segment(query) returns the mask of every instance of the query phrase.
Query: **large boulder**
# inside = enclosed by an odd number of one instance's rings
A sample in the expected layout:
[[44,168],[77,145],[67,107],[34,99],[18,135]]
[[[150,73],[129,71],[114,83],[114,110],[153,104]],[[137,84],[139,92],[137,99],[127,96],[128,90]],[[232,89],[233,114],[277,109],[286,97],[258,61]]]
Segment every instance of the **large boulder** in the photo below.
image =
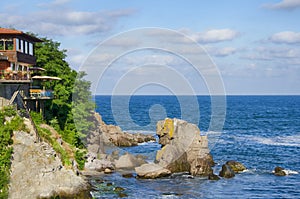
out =
[[135,168],[136,174],[137,172],[137,177],[147,179],[152,179],[169,176],[171,173],[171,171],[157,164],[150,163],[152,164],[143,164],[142,166],[138,167]]
[[166,118],[166,119],[157,123],[157,134],[159,138],[159,142],[162,146],[161,150],[157,151],[155,162],[156,163],[172,172],[182,172],[186,171],[191,173],[192,175],[207,176],[213,172],[211,168],[214,164],[212,157],[209,152],[207,136],[201,136],[199,128],[195,125],[182,120]]
[[229,165],[225,164],[221,166],[223,167],[222,168],[219,174],[219,176],[223,177],[224,178],[231,178],[235,176],[235,173],[234,172]]
[[105,158],[101,159],[97,159],[97,155],[94,153],[89,153],[86,155],[87,161],[85,163],[85,169],[88,170],[97,171],[102,172],[100,171],[105,171],[106,168],[113,170],[115,169],[115,165],[109,160]]
[[234,172],[237,173],[244,172],[242,171],[246,170],[246,168],[242,163],[232,160],[229,161],[228,162],[227,160],[226,165],[229,165]]
[[146,161],[144,159],[135,157],[131,154],[127,153],[128,154],[121,155],[119,159],[115,161],[115,165],[117,169],[134,169],[136,167],[141,166],[141,165],[146,163]]

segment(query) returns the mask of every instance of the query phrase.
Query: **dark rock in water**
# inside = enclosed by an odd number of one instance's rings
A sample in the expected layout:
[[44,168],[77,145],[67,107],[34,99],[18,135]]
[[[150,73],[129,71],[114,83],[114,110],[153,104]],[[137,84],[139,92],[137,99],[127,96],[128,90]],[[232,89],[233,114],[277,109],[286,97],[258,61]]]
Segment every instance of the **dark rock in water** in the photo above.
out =
[[119,198],[121,198],[127,197],[129,196],[125,193],[120,193],[118,194]]
[[226,165],[229,165],[234,172],[237,173],[241,172],[245,170],[246,170],[246,168],[242,163],[232,160],[229,161],[228,162],[227,160]]
[[220,179],[219,176],[216,175],[212,173],[212,175],[211,173],[208,177],[208,180],[219,180]]
[[278,166],[276,167],[275,167],[274,171],[274,175],[279,176],[285,176],[286,175],[286,171],[285,173],[284,168]]
[[110,182],[105,185],[107,186],[112,186],[114,184]]
[[125,173],[127,174],[122,174],[122,177],[127,178],[133,178],[135,176],[131,173]]
[[222,169],[219,174],[219,176],[226,178],[231,178],[235,176],[235,173],[234,172],[229,165],[225,164],[222,166]]
[[115,186],[114,191],[119,192],[121,192],[125,190],[124,188],[120,187],[116,187]]

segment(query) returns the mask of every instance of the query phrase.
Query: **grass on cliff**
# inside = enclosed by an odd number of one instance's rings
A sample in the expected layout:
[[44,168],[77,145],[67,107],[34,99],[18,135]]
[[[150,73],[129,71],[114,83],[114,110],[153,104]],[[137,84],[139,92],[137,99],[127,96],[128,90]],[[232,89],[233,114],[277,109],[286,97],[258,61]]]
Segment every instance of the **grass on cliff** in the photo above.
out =
[[13,142],[12,138],[13,134],[13,131],[29,131],[27,130],[22,118],[18,116],[15,107],[11,106],[9,106],[2,109],[0,111],[0,198],[7,198],[8,196],[9,183],[10,173],[11,163],[11,159],[13,152],[13,148],[12,146]]
[[55,131],[42,127],[42,124],[46,123],[44,122],[41,114],[34,112],[30,112],[31,116],[37,127],[39,136],[45,141],[49,143],[60,157],[62,162],[64,166],[69,167],[73,166],[71,161],[75,159],[77,163],[80,170],[84,169],[85,160],[84,157],[86,153],[86,149],[80,149],[72,145],[65,141],[64,136],[62,136],[63,140],[60,139],[61,133],[58,133],[56,129],[55,130]]

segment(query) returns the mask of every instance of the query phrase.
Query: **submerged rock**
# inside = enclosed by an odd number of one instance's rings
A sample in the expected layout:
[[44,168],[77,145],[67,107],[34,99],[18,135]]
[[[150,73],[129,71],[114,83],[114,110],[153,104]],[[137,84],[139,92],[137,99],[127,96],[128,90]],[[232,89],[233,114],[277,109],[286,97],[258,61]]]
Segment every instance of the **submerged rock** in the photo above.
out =
[[166,168],[172,172],[182,172],[187,171],[194,175],[203,176],[207,176],[213,172],[211,168],[214,164],[212,157],[209,152],[207,136],[201,136],[199,128],[195,125],[187,122],[183,120],[175,119],[170,119],[168,118],[164,120],[157,123],[157,134],[159,137],[159,142],[162,146],[161,150],[157,151],[156,160],[154,161],[162,167]]
[[225,164],[222,166],[222,170],[220,171],[219,176],[223,177],[224,178],[231,178],[235,176],[235,173],[234,172],[229,165]]
[[275,167],[274,171],[274,175],[279,176],[284,176],[288,174],[284,171],[284,168],[278,166],[276,167]]
[[171,173],[171,171],[167,169],[166,169],[161,166],[160,165],[151,163],[152,164],[143,164],[142,166],[138,167],[135,168],[136,174],[137,172],[137,177],[142,178],[148,179],[152,179],[169,176]]
[[213,174],[209,174],[208,179],[209,180],[219,180],[220,178],[220,177],[212,173]]
[[244,172],[242,171],[246,170],[246,168],[242,163],[232,160],[229,161],[228,162],[227,160],[226,165],[229,165],[234,172],[237,173]]

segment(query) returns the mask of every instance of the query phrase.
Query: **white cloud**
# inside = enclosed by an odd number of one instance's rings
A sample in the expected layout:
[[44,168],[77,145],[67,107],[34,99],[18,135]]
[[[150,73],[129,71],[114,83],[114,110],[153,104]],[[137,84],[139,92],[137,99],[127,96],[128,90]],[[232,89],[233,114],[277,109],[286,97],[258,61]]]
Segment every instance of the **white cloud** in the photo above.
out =
[[0,14],[0,19],[2,22],[2,26],[9,27],[15,27],[18,29],[26,30],[29,26],[31,31],[45,35],[58,36],[56,35],[63,36],[93,34],[110,30],[117,22],[121,18],[133,14],[135,10],[127,9],[122,10],[102,11],[89,12],[69,10],[68,9],[62,10],[55,10],[49,9],[37,12],[21,15],[12,15],[12,13],[4,13]]
[[300,43],[300,32],[284,31],[282,32],[276,33],[269,38],[269,40],[275,43],[284,43],[289,44]]
[[231,55],[236,53],[237,49],[232,47],[226,47],[220,48],[208,46],[205,46],[205,48],[211,56],[212,55],[218,57],[223,57]]
[[277,3],[271,4],[267,4],[263,6],[270,9],[275,9],[290,10],[298,8],[300,8],[300,1],[298,0],[283,0]]
[[236,38],[240,35],[239,32],[236,31],[231,29],[213,29],[203,32],[193,32],[189,30],[182,30],[182,32],[186,34],[191,38],[196,41],[200,43],[213,43],[226,41],[230,41]]

